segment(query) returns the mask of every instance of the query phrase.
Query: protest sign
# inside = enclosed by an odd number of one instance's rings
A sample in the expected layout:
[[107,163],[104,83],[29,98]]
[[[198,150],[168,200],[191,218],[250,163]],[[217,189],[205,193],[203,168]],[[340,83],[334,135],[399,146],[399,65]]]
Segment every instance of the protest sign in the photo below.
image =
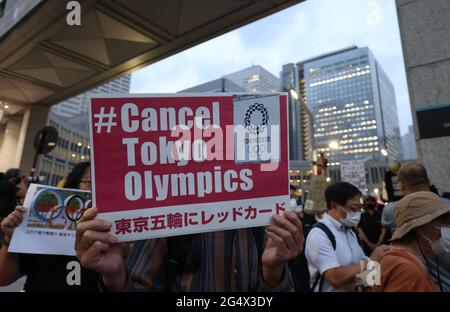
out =
[[311,180],[307,197],[307,199],[305,202],[305,211],[311,213],[322,212],[327,210],[325,198],[325,190],[328,185],[327,178],[326,176],[322,176],[312,175]]
[[352,160],[350,161],[342,161],[340,165],[341,175],[341,181],[347,182],[352,184],[358,188],[361,192],[365,193],[366,189],[365,169],[364,160]]
[[285,94],[245,95],[219,94],[200,94],[98,96],[91,99],[90,113],[91,149],[93,204],[99,208],[100,218],[112,221],[113,225],[112,233],[123,241],[197,233],[228,229],[267,225],[272,215],[281,213],[289,207],[287,103]]
[[30,184],[25,198],[24,205],[26,211],[23,221],[15,230],[10,244],[9,251],[19,253],[47,254],[75,256],[75,248],[74,250],[76,224],[79,219],[86,208],[91,206],[91,193],[86,191],[59,188],[36,184]]

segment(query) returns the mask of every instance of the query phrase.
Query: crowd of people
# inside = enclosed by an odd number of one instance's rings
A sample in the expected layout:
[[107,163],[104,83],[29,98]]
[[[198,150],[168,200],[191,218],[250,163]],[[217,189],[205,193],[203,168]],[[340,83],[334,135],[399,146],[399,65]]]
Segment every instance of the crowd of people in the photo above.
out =
[[[297,202],[295,187],[291,186],[291,205],[294,209],[281,216],[274,215],[270,226],[220,231],[138,241],[130,243],[118,243],[117,238],[109,232],[113,224],[97,217],[98,211],[95,207],[86,210],[77,225],[75,246],[76,257],[52,255],[20,254],[8,251],[14,230],[22,221],[26,210],[21,204],[27,190],[28,181],[19,169],[11,169],[0,176],[0,229],[2,245],[0,251],[0,286],[11,284],[23,275],[27,276],[25,291],[239,291],[312,291],[317,292],[344,291],[437,291],[450,292],[450,200],[447,192],[439,196],[431,185],[425,167],[417,162],[410,162],[401,166],[389,168],[389,178],[395,177],[399,189],[388,194],[389,202],[385,203],[373,196],[364,197],[358,188],[347,182],[329,184],[324,193],[327,211],[321,213],[309,211]],[[61,183],[61,187],[91,190],[90,164],[85,162],[77,165]],[[81,284],[67,285],[67,262],[79,262],[81,269]],[[368,273],[374,273],[375,279],[368,280]],[[373,263],[378,264],[373,272]]]

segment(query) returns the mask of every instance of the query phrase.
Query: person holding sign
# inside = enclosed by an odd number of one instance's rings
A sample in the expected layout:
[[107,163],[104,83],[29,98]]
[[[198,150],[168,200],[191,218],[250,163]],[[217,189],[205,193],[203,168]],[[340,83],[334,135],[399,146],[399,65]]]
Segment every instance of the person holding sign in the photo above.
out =
[[[215,95],[167,94],[163,95],[130,95],[111,98],[100,96],[92,98],[90,107],[91,159],[93,166],[93,182],[92,200],[96,208],[86,210],[77,228],[76,252],[82,266],[102,274],[100,286],[106,291],[150,290],[155,291],[218,291],[293,290],[292,280],[286,263],[302,251],[304,239],[300,220],[294,212],[289,211],[287,94],[227,94]],[[130,248],[125,242],[134,242]]]
[[[104,291],[126,291],[141,290],[168,291],[293,291],[292,279],[287,268],[287,262],[295,257],[302,251],[304,239],[300,220],[294,212],[288,211],[282,216],[276,215],[272,217],[273,224],[265,228],[265,233],[256,229],[240,229],[197,234],[186,237],[151,239],[134,243],[129,251],[129,245],[124,243],[118,244],[116,237],[109,233],[112,226],[111,222],[96,218],[98,211],[95,207],[86,211],[78,224],[76,246],[77,256],[83,266],[102,274],[101,284]],[[176,257],[177,250],[180,257]]]
[[[75,257],[71,256],[18,253],[9,252],[8,250],[14,230],[23,220],[26,209],[18,205],[14,211],[7,216],[1,223],[1,228],[5,235],[0,251],[0,286],[5,286],[12,283],[25,274],[27,279],[24,290],[28,292],[39,291],[92,291],[98,291],[97,283],[98,281],[98,275],[94,272],[82,268]],[[77,165],[68,176],[64,188],[73,188],[90,191],[91,186],[90,181],[90,163],[84,162]]]

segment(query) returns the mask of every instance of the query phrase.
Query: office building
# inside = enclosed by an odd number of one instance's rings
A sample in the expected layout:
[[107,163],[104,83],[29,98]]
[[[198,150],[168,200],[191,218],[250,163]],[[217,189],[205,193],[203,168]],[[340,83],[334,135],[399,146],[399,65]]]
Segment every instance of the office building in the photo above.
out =
[[41,176],[45,177],[44,183],[51,185],[55,185],[65,177],[73,168],[77,163],[89,160],[90,153],[89,149],[88,114],[89,97],[98,94],[118,94],[129,93],[130,83],[130,75],[128,75],[105,84],[53,106],[48,115],[47,125],[55,127],[57,129],[59,137],[55,149],[48,154],[40,156],[37,166],[37,173]]
[[291,169],[300,170],[300,167],[308,168],[298,162],[305,161],[310,162],[315,160],[314,149],[315,142],[314,137],[314,130],[313,126],[314,122],[313,117],[305,102],[305,97],[303,96],[299,87],[304,81],[301,77],[301,71],[297,65],[291,63],[283,66],[282,70],[280,74],[281,78],[281,90],[288,93],[289,125],[289,157],[291,161],[295,161],[299,165]]
[[207,82],[178,92],[187,93],[208,93],[229,92],[235,92],[239,93],[246,92],[246,90],[228,79],[224,78],[220,78],[209,82]]
[[74,117],[68,120],[50,111],[48,115],[48,120],[47,125],[55,127],[58,132],[58,138],[56,146],[53,151],[48,154],[40,156],[37,166],[37,175],[44,177],[43,184],[55,185],[64,178],[65,178],[77,163],[90,160],[90,152],[88,126],[88,118],[87,114],[82,114]]
[[280,92],[280,83],[278,78],[268,71],[262,67],[258,65],[254,65],[250,67],[239,71],[234,73],[223,76],[225,78],[244,88],[246,92],[255,93],[276,92]]
[[91,90],[57,104],[52,107],[51,110],[54,113],[64,118],[70,118],[79,115],[88,114],[89,97],[93,95],[100,94],[112,94],[129,93],[130,88],[131,76],[127,75],[115,80],[95,88]]
[[408,132],[402,136],[402,141],[404,157],[405,160],[412,160],[417,159],[417,151],[415,137],[413,126],[409,126],[408,128]]
[[[326,152],[330,159],[332,166],[338,166],[341,160],[368,159],[380,154],[382,150],[386,150],[390,159],[403,159],[394,87],[391,82],[369,49],[354,46],[301,62],[297,64],[299,79],[300,83],[296,86],[314,117],[316,146],[317,150]],[[333,150],[330,146],[330,142],[336,142]]]

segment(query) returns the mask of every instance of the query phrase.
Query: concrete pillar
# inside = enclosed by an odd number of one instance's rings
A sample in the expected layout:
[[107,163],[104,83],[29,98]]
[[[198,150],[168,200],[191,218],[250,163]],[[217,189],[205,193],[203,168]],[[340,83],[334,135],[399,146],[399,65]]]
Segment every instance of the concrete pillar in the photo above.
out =
[[2,132],[0,144],[0,171],[4,172],[8,169],[14,167],[19,167],[20,159],[18,162],[17,156],[21,148],[18,143],[21,131],[24,115],[15,115],[5,118],[6,122],[5,127],[2,128],[1,132]]
[[449,177],[450,167],[450,136],[445,136],[425,139],[420,138],[417,123],[416,109],[441,105],[450,102],[450,20],[449,16],[450,8],[450,1],[446,0],[396,0],[397,10],[403,49],[412,112],[419,159],[426,167],[432,183],[436,185],[440,192],[450,191],[450,181]]
[[7,123],[5,128],[2,132],[2,139],[0,142],[0,171],[4,171],[12,167],[16,167],[21,168],[24,174],[28,174],[32,166],[35,153],[34,144],[34,138],[37,132],[46,125],[49,108],[32,105],[23,112],[23,113],[10,116],[7,117]]
[[28,117],[26,129],[23,133],[23,148],[22,153],[20,159],[20,167],[24,173],[29,173],[32,167],[34,159],[35,154],[34,141],[35,136],[42,128],[46,126],[48,113],[50,108],[49,107],[35,106],[31,105],[24,117]]

